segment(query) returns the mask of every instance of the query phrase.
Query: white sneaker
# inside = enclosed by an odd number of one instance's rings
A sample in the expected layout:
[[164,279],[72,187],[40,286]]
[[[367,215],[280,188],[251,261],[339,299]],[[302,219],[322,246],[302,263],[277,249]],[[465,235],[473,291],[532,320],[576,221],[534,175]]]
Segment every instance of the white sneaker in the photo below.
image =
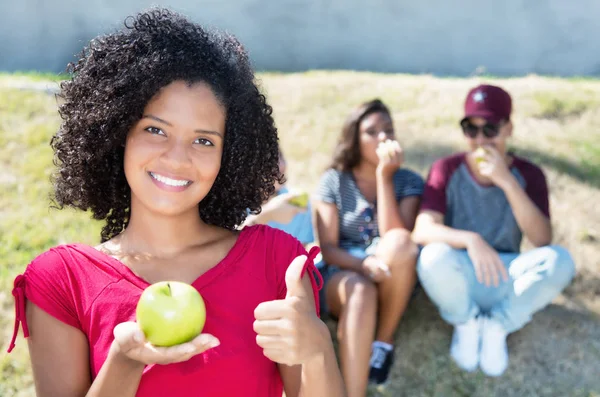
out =
[[477,318],[473,318],[463,324],[457,325],[454,330],[450,352],[452,358],[461,369],[470,372],[476,370],[479,363],[480,322]]
[[508,366],[508,354],[506,341],[507,333],[499,322],[490,318],[484,318],[482,324],[482,343],[480,355],[480,365],[482,370],[486,375],[496,377],[502,375]]

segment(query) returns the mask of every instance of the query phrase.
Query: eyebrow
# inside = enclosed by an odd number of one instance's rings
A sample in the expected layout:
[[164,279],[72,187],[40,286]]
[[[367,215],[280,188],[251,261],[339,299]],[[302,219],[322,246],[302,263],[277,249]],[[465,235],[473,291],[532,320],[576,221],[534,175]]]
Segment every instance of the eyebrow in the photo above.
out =
[[[172,124],[158,117],[151,115],[146,114],[142,116],[142,119],[146,118],[154,120],[164,124],[171,127],[173,126]],[[209,130],[199,129],[197,129],[193,132],[200,133],[204,133],[212,135],[215,135],[220,137],[223,138],[223,134],[220,133],[215,131]]]
[[[383,127],[393,127],[393,123],[392,122],[388,122],[383,124]],[[367,126],[366,130],[374,129],[378,126],[375,125],[371,125]]]

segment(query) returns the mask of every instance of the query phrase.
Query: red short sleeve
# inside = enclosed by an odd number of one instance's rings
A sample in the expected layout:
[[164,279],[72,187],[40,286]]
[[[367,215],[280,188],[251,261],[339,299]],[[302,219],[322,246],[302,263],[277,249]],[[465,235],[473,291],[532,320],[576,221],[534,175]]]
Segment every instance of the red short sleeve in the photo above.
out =
[[13,338],[9,348],[9,352],[13,349],[18,330],[18,325],[22,324],[25,337],[29,336],[25,313],[26,301],[30,301],[55,318],[75,328],[82,329],[78,314],[77,305],[74,299],[72,284],[72,277],[63,258],[54,248],[35,258],[28,266],[23,274],[16,277],[12,291],[15,301],[15,328]]
[[312,247],[309,253],[298,240],[292,236],[280,230],[270,228],[268,234],[272,235],[274,251],[274,260],[276,273],[277,291],[277,299],[284,299],[287,293],[287,289],[285,281],[285,275],[288,268],[291,263],[297,256],[304,255],[308,258],[305,265],[303,275],[308,274],[312,285],[317,315],[320,315],[319,294],[319,290],[322,288],[323,280],[313,261],[320,251],[318,247]]
[[539,209],[546,217],[550,218],[549,197],[547,182],[545,175],[541,169],[532,163],[524,159],[515,156],[513,164],[518,168],[525,181],[525,192]]
[[445,214],[447,210],[446,205],[446,189],[451,176],[464,160],[464,154],[459,154],[437,160],[433,164],[430,170],[425,185],[420,210],[430,210]]

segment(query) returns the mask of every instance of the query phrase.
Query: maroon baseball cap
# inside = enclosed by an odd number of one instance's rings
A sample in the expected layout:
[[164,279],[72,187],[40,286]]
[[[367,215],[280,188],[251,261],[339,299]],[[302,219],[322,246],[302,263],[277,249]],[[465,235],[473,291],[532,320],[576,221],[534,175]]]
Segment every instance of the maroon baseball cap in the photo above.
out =
[[499,87],[491,85],[479,85],[469,91],[465,101],[464,108],[465,116],[461,122],[470,117],[481,117],[492,123],[496,124],[503,120],[510,118],[512,107],[512,102],[511,97],[506,91]]

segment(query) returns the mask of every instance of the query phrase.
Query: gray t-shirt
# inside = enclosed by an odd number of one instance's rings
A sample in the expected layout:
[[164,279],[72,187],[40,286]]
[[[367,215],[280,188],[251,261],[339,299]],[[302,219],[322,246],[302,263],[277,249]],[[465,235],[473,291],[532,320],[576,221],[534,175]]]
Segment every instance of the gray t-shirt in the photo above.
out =
[[[357,247],[366,248],[375,237],[379,237],[376,208],[376,203],[370,204],[360,191],[351,172],[344,172],[329,168],[322,176],[316,192],[315,199],[337,205],[339,219],[339,243],[341,248],[347,249],[351,247]],[[398,203],[404,198],[412,196],[419,196],[423,194],[424,182],[423,178],[411,170],[401,168],[397,170],[393,177],[396,199]]]
[[[502,189],[493,185],[482,185],[475,180],[466,162],[465,152],[435,161],[430,170],[421,204],[421,210],[432,210],[444,214],[444,224],[455,229],[472,231],[478,233],[494,248],[498,251],[515,253],[519,252],[522,239],[522,232],[517,222],[509,202]],[[547,185],[545,177],[541,169],[532,163],[512,154],[513,159],[510,170],[527,194],[544,215],[550,217]]]

